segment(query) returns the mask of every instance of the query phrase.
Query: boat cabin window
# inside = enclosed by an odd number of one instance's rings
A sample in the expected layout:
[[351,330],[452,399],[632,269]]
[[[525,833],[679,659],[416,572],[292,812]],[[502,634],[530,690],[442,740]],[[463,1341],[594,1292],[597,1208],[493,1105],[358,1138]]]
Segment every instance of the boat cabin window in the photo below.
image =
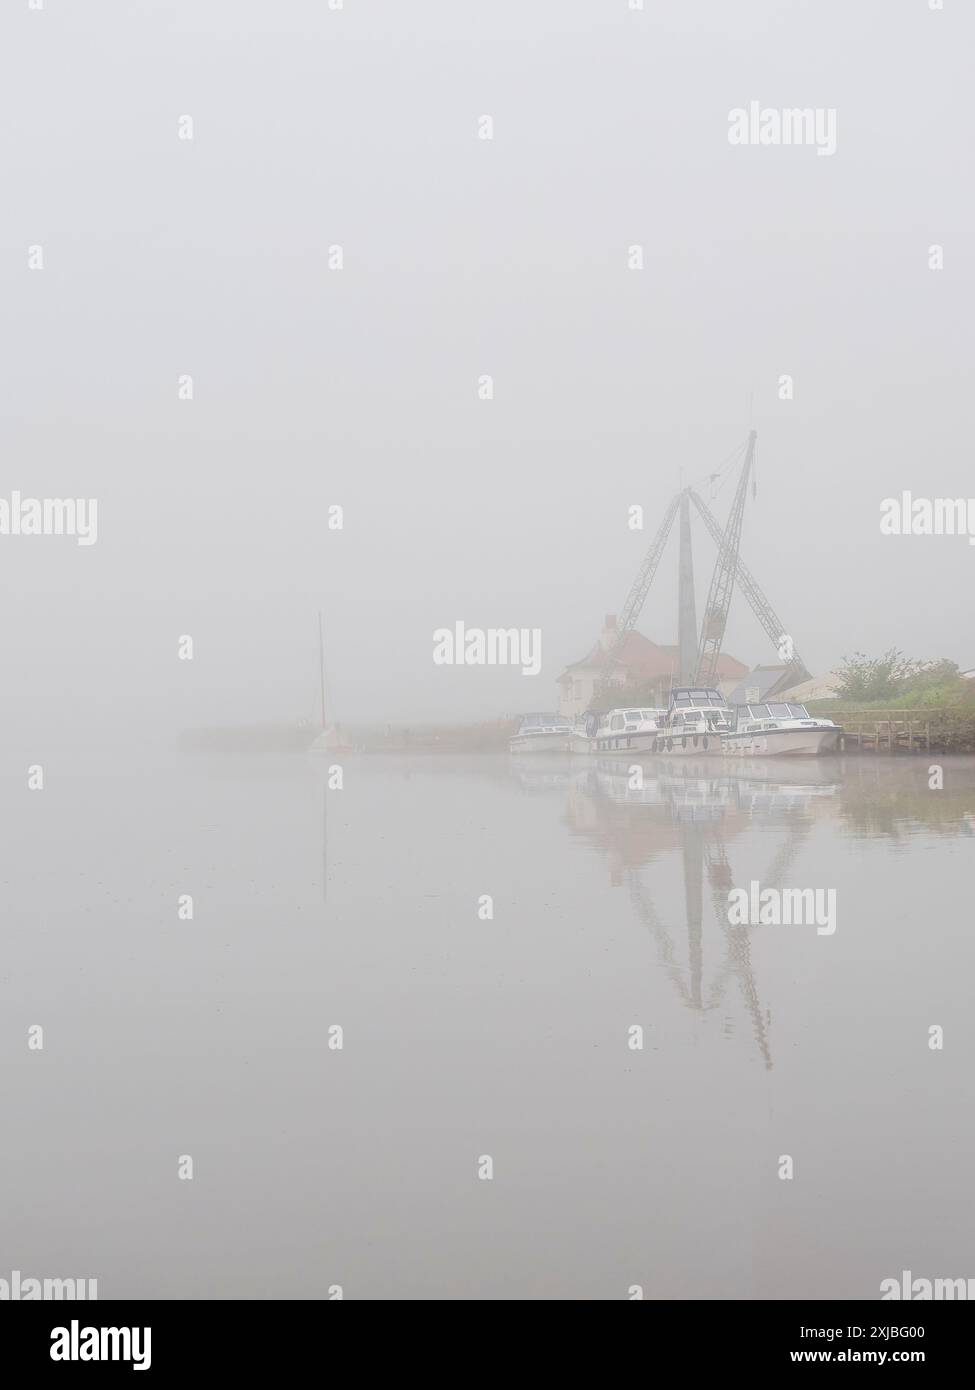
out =
[[810,717],[804,705],[781,702],[771,702],[767,704],[750,704],[737,707],[737,714],[739,723],[747,720],[766,721],[773,719],[809,719]]
[[615,731],[622,730],[624,726],[624,717],[621,713],[617,715],[614,715],[610,723],[610,730]]
[[696,689],[681,689],[674,692],[673,703],[679,707],[686,707],[691,706],[698,707],[719,704],[723,704],[723,697],[715,690],[703,688]]

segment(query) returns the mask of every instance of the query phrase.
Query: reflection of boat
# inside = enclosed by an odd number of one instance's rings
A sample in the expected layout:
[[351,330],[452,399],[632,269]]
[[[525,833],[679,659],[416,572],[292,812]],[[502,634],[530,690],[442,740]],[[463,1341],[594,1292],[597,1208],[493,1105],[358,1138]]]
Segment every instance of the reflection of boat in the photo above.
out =
[[721,744],[724,754],[734,756],[812,756],[836,751],[842,729],[831,720],[811,717],[803,704],[772,701],[768,703],[740,705],[736,707],[733,729],[722,735]]
[[662,755],[720,755],[722,735],[732,728],[732,712],[719,692],[711,688],[681,688],[673,689],[667,715],[654,739],[654,751]]
[[524,714],[518,731],[509,741],[509,749],[512,754],[566,753],[570,751],[573,734],[573,727],[558,714]]

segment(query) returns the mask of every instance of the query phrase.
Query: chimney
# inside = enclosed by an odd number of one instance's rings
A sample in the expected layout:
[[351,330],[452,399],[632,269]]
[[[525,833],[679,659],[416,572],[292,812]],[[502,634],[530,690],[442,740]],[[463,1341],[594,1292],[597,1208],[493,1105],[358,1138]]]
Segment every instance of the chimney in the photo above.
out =
[[608,652],[615,646],[617,639],[617,618],[615,614],[609,614],[604,616],[604,626],[598,640],[598,646],[604,652]]

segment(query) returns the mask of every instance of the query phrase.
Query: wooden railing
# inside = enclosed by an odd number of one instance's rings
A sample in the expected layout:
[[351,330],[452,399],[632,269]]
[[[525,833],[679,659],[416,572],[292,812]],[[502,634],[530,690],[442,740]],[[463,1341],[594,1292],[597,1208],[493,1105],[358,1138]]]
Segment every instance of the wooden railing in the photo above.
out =
[[878,717],[836,720],[843,723],[842,743],[845,751],[854,748],[892,753],[899,750],[913,751],[930,750],[931,742],[931,715],[927,712],[924,718]]

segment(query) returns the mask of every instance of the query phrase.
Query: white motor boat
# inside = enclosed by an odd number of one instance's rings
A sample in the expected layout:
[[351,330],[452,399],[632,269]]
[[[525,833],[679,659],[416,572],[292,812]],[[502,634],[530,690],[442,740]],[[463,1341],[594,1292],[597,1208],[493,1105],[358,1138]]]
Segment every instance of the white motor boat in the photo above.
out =
[[591,751],[598,753],[621,752],[643,753],[648,754],[654,752],[656,736],[666,712],[660,709],[644,708],[617,708],[600,714],[595,729],[590,737]]
[[570,722],[557,714],[524,714],[518,732],[509,739],[509,750],[513,754],[570,753],[574,732]]
[[728,756],[813,756],[837,751],[842,730],[834,721],[810,716],[804,705],[787,702],[769,702],[736,706],[734,727],[722,737],[722,751]]
[[663,755],[720,755],[722,751],[722,736],[733,728],[733,712],[721,694],[716,689],[699,687],[673,689],[669,709],[655,737],[653,752]]

